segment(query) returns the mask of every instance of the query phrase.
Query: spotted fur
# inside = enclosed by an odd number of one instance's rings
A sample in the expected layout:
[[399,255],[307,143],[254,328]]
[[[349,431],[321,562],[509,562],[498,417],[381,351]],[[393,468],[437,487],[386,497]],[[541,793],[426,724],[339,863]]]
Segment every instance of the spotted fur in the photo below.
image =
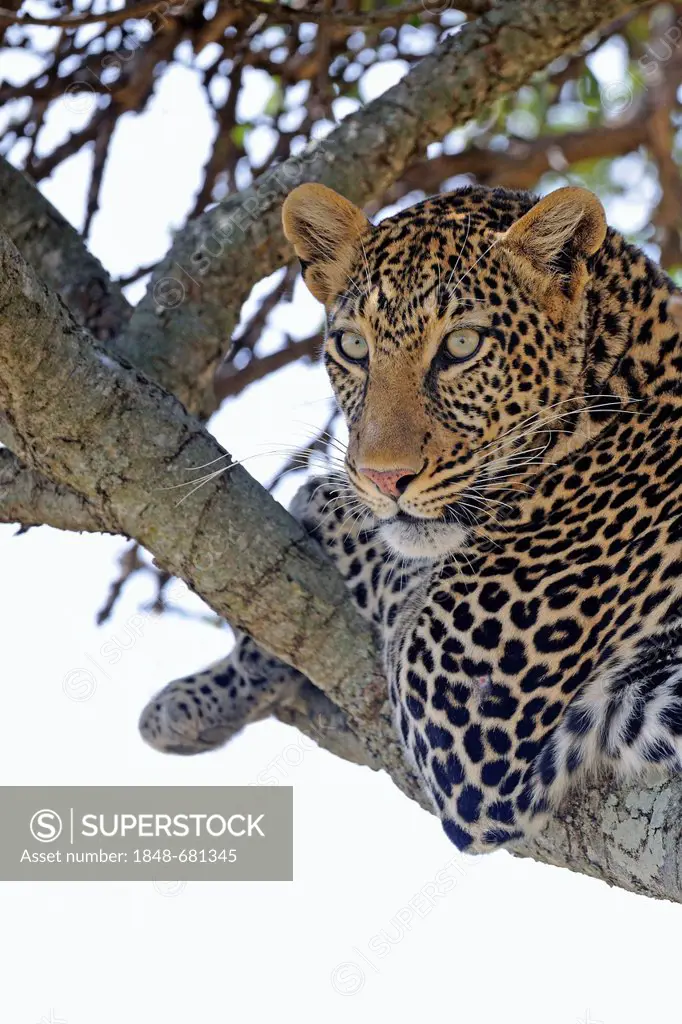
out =
[[[485,853],[538,830],[579,773],[598,764],[629,775],[656,765],[677,773],[682,758],[682,338],[673,310],[674,285],[649,258],[601,223],[597,200],[575,188],[540,202],[533,195],[474,187],[430,199],[372,227],[346,201],[305,185],[293,194],[284,224],[303,262],[305,279],[327,309],[326,365],[350,430],[346,467],[355,498],[349,506],[347,484],[330,481],[307,485],[298,502],[300,517],[340,570],[360,610],[379,627],[397,729],[451,840],[462,850]],[[143,718],[146,739],[165,750],[174,747],[163,713],[170,695],[193,690],[188,744],[199,744],[198,712],[214,710],[211,728],[221,728],[226,703],[211,704],[224,667],[197,686],[179,680],[159,696]],[[481,333],[481,345],[471,360],[454,365],[443,356],[444,338],[465,324]],[[348,363],[338,345],[344,330],[368,339],[367,363]],[[408,469],[400,493],[382,493],[363,470],[388,471]]]

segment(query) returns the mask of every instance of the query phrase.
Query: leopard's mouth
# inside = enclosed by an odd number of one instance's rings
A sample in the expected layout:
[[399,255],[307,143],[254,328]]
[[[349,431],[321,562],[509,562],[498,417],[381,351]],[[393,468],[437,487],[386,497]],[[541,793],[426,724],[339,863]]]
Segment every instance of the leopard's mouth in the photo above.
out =
[[399,510],[392,518],[381,520],[379,528],[380,535],[389,548],[398,554],[410,559],[437,560],[444,558],[460,549],[467,539],[467,530],[454,514],[447,514],[440,518],[421,518]]

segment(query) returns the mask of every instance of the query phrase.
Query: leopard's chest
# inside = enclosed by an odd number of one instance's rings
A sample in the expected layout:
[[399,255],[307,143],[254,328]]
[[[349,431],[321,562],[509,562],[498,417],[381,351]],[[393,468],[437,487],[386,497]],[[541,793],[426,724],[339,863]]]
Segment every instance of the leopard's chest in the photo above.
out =
[[553,518],[536,516],[511,526],[506,535],[477,539],[445,566],[436,567],[414,589],[387,637],[387,668],[401,700],[414,691],[421,699],[446,681],[456,680],[499,706],[500,714],[515,716],[521,706],[538,697],[551,709],[556,699],[569,700],[588,683],[628,663],[644,640],[665,635],[682,617],[682,502],[678,486],[666,486],[666,503],[654,504],[642,491],[642,484],[625,500],[618,500],[623,491],[595,489],[589,511],[566,503],[564,514]]

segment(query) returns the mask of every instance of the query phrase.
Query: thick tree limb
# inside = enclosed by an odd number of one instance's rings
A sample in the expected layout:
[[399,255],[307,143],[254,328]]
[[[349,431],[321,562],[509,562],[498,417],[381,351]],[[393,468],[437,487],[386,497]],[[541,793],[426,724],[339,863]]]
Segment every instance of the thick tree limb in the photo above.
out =
[[29,468],[7,449],[0,449],[0,523],[20,523],[25,527],[41,525],[50,525],[56,528],[73,531],[110,532],[111,524],[85,498],[66,487],[55,484],[40,473]]
[[[74,315],[100,341],[109,342],[118,335],[132,313],[132,308],[97,259],[90,254],[78,233],[24,174],[0,157],[0,224],[28,262],[39,267],[41,276],[48,286],[59,293]],[[0,523],[20,522],[23,526],[46,525],[76,531],[110,531],[110,526],[85,499],[68,488],[57,485],[34,469],[29,469],[11,452],[2,449],[0,453]],[[12,444],[13,436],[0,411],[0,443]]]
[[[369,10],[348,14],[333,12],[331,18],[335,24],[345,25],[351,28],[361,28],[373,25],[398,25],[417,16],[425,21],[433,17],[439,12],[430,12],[427,5],[420,3],[407,3],[401,6]],[[271,3],[266,0],[233,0],[234,6],[266,16],[274,22],[319,22],[330,15],[321,7],[307,4],[297,8],[285,3]],[[471,14],[480,14],[491,6],[494,0],[459,0],[451,6],[455,10]]]
[[[344,692],[344,709],[352,713],[368,699],[350,691],[332,651],[343,646],[350,678],[370,684],[376,672],[369,629],[349,602],[342,582],[301,528],[272,497],[238,465],[190,493],[203,466],[230,465],[226,453],[173,396],[100,348],[71,317],[61,302],[40,283],[11,242],[0,236],[0,401],[16,453],[57,482],[85,496],[109,527],[135,538],[153,553],[163,568],[188,581],[220,615],[256,637],[268,621],[268,649],[315,680],[324,678],[326,693]],[[381,704],[382,680],[373,680],[375,699]],[[322,631],[328,643],[318,643]]]
[[[371,633],[353,607],[341,581],[303,530],[240,466],[212,480],[192,495],[167,488],[194,476],[192,471],[225,455],[217,444],[171,395],[101,349],[38,280],[11,243],[0,236],[0,397],[20,454],[58,482],[82,494],[105,523],[132,536],[151,551],[163,567],[183,578],[215,609],[312,681],[300,684],[276,713],[347,759],[383,768],[408,795],[425,806],[425,798],[402,756],[390,720],[386,692]],[[564,814],[520,854],[581,871],[637,892],[682,901],[681,831],[682,780],[665,779],[645,790],[599,781],[572,798]]]
[[80,235],[38,190],[28,178],[4,159],[0,157],[0,225],[9,235],[26,260],[37,269],[48,286],[59,293],[74,315],[99,341],[109,341],[118,335],[132,314],[132,308],[99,262],[86,248]]

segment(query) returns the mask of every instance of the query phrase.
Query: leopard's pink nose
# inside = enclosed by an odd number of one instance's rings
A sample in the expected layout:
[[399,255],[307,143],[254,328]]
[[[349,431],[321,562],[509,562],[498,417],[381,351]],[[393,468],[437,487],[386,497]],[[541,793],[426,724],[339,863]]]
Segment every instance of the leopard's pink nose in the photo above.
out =
[[416,475],[413,471],[408,468],[400,468],[384,471],[375,470],[368,468],[361,467],[360,472],[373,482],[382,493],[390,497],[396,498],[404,492],[410,481],[414,479]]

